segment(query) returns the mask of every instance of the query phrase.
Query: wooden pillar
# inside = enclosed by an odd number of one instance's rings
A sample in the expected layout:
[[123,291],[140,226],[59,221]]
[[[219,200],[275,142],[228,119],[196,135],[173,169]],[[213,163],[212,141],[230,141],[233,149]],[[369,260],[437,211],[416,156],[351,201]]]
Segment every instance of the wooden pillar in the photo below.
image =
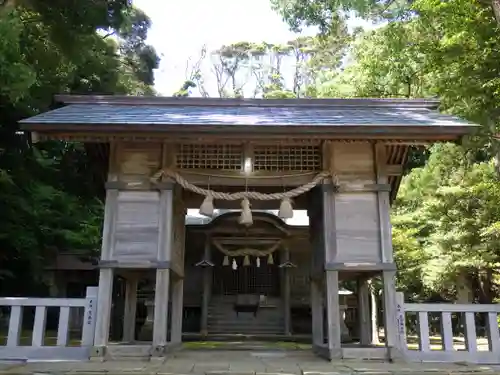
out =
[[371,344],[371,325],[370,302],[370,292],[368,282],[368,280],[364,279],[358,279],[357,282],[358,311],[359,332],[360,344],[363,346],[367,346]]
[[167,343],[168,312],[169,302],[169,293],[170,273],[170,269],[157,269],[156,272],[155,297],[153,331],[153,347],[156,355],[163,355],[165,347]]
[[341,347],[341,327],[340,314],[339,291],[339,271],[332,271],[328,270],[326,273],[326,284],[325,293],[327,321],[327,335],[329,355],[330,359],[337,358],[341,358],[342,354]]
[[[208,334],[208,310],[210,301],[212,286],[212,267],[209,267],[207,263],[203,270],[203,292],[202,296],[201,319],[200,325],[201,331],[201,335],[205,338]],[[211,240],[208,234],[205,240],[204,252],[204,256],[203,260],[210,263],[211,257]]]
[[320,347],[324,347],[324,332],[323,311],[323,307],[322,288],[320,282],[316,279],[311,279],[310,286],[311,284],[311,304],[312,326],[312,336],[313,346]]
[[[104,357],[105,353],[105,348],[108,343],[109,337],[110,319],[112,299],[113,279],[113,270],[110,268],[101,268],[99,272],[99,286],[97,300],[96,323],[94,338],[94,348],[92,356],[100,357]],[[103,228],[101,255],[101,260],[107,260],[111,259],[112,251],[114,240],[114,224],[116,219],[118,196],[119,193],[117,189],[108,189],[106,193],[106,197]]]
[[290,274],[290,270],[288,265],[290,264],[290,253],[288,248],[283,249],[283,262],[286,266],[282,268],[282,274],[283,290],[282,288],[283,296],[284,320],[284,331],[285,335],[291,335],[291,295]]
[[[169,303],[169,292],[170,272],[170,268],[157,268],[156,273],[155,300],[154,312],[153,335],[153,356],[164,356],[167,343],[168,311]],[[173,185],[169,184],[160,193],[160,212],[158,249],[157,258],[159,262],[164,262],[167,266],[171,259],[173,240]]]
[[[398,324],[395,279],[396,270],[385,270],[382,272],[384,292],[384,321],[385,341],[389,359],[401,358],[402,354],[402,350],[398,336]],[[393,264],[392,230],[390,219],[390,198],[389,191],[384,191],[378,190],[377,197],[379,220],[381,258],[383,263]],[[376,180],[377,184],[387,184],[388,180],[385,166],[386,164],[385,144],[374,144],[374,151]]]
[[124,308],[123,327],[123,341],[128,342],[134,341],[135,337],[137,298],[138,276],[136,273],[130,273],[126,279],[125,304]]
[[173,213],[174,217],[173,226],[175,232],[173,245],[176,256],[175,260],[177,266],[176,277],[172,284],[172,300],[171,304],[172,310],[171,324],[170,327],[171,332],[170,339],[171,343],[175,345],[180,345],[182,342],[184,303],[183,304],[184,290],[184,270],[185,248],[185,223],[186,211],[182,199],[182,189],[177,189],[174,193],[174,197],[175,205]]
[[398,318],[396,294],[395,281],[395,277],[396,271],[383,271],[383,285],[384,291],[383,295],[384,303],[384,324],[385,344],[388,350],[388,355],[389,359],[397,359],[401,358],[402,354],[401,342],[400,342],[398,334]]
[[[339,271],[334,269],[329,268],[329,264],[335,263],[337,254],[336,219],[335,207],[336,203],[335,190],[333,184],[325,184],[321,186],[322,188],[322,217],[322,228],[321,233],[323,242],[325,265],[325,298],[327,326],[327,339],[328,359],[342,358],[341,337],[342,331],[340,311],[339,290]],[[328,168],[333,171],[335,166],[334,160],[333,145],[326,142],[325,147]]]
[[110,320],[112,298],[113,276],[113,270],[109,268],[106,269],[101,269],[99,275],[99,287],[97,301],[96,327],[94,339],[94,346],[97,348],[95,354],[97,356],[104,356],[106,351],[99,348],[104,348],[107,346],[109,338]]
[[182,342],[182,333],[183,311],[183,304],[184,282],[183,278],[179,278],[173,282],[172,289],[172,304],[171,337],[171,341],[173,344],[180,345]]

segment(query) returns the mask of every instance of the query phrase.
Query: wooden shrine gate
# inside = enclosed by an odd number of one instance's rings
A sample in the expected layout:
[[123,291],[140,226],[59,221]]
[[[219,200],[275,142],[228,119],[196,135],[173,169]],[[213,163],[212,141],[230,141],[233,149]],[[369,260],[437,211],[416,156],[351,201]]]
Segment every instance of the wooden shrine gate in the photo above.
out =
[[[59,96],[55,99],[64,107],[20,121],[21,129],[32,132],[34,139],[74,141],[92,143],[100,156],[96,163],[109,163],[107,179],[102,245],[99,263],[99,301],[92,356],[104,359],[113,357],[112,351],[130,349],[128,345],[109,345],[113,281],[117,274],[130,271],[155,275],[154,313],[152,341],[134,353],[163,358],[167,357],[171,349],[182,344],[182,328],[185,285],[185,209],[200,206],[200,214],[213,217],[216,209],[238,209],[239,215],[233,226],[256,239],[253,217],[257,210],[278,210],[281,219],[293,219],[294,210],[307,210],[309,219],[308,265],[297,262],[297,268],[306,267],[310,272],[310,288],[302,304],[311,308],[313,352],[328,359],[345,358],[351,354],[363,358],[363,350],[375,351],[383,358],[396,359],[402,356],[397,324],[395,277],[397,269],[393,255],[390,218],[390,205],[396,194],[411,147],[441,141],[456,141],[472,131],[472,124],[438,113],[438,101],[391,99],[319,99],[269,100],[96,96]],[[343,280],[355,280],[367,292],[367,277],[382,276],[386,348],[365,348],[365,341],[356,350],[342,346],[339,289]],[[242,266],[279,250],[271,242],[262,249],[228,248],[219,249],[228,258],[227,266],[236,261]],[[228,289],[234,291],[250,285],[247,280],[255,280],[254,291],[263,288],[273,293],[273,283],[252,271],[242,271],[242,279],[247,279]],[[210,271],[214,265],[210,258],[205,256],[196,264],[203,268],[202,312],[208,312]],[[289,295],[283,310],[290,313],[292,286],[283,284],[284,295]],[[363,332],[369,332],[369,315],[366,307],[363,311]],[[37,322],[43,321],[43,311],[40,307]],[[234,234],[230,233],[218,233],[223,238]],[[290,326],[289,313],[284,326]]]

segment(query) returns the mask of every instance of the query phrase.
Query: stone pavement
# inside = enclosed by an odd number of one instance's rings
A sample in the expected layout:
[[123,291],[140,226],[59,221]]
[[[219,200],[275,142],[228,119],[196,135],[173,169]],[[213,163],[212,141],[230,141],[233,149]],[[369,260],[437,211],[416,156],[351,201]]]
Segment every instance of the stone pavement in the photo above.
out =
[[176,353],[163,363],[134,361],[82,362],[57,362],[19,363],[0,363],[0,375],[53,374],[60,375],[64,374],[79,375],[89,374],[94,375],[104,374],[109,375],[133,375],[174,374],[178,375],[187,374],[224,375],[264,375],[268,374],[281,375],[289,374],[312,375],[351,375],[355,374],[376,375],[423,375],[427,374],[480,375],[500,374],[500,368],[496,369],[490,366],[478,366],[462,364],[399,363],[388,363],[380,361],[372,361],[350,360],[328,362],[316,357],[309,351],[275,351],[271,352],[241,351],[218,351],[184,350]]

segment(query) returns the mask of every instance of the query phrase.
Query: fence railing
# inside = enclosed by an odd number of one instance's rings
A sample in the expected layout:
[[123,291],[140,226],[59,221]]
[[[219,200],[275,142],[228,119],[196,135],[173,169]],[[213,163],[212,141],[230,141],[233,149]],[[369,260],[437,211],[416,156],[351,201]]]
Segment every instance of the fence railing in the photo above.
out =
[[[84,359],[89,357],[90,349],[93,345],[95,325],[95,319],[98,287],[87,287],[85,298],[44,298],[0,297],[0,306],[10,306],[10,314],[5,345],[0,346],[0,359],[38,359]],[[72,308],[84,308],[81,337],[75,344],[69,345],[70,321],[70,312]],[[56,340],[55,345],[47,345],[45,340],[46,330],[47,307],[59,308],[59,314]],[[34,322],[31,337],[31,343],[22,342],[23,310],[27,307],[35,307]]]
[[[397,300],[399,335],[402,346],[408,359],[417,361],[462,362],[500,364],[500,338],[498,318],[500,311],[500,305],[494,304],[458,304],[436,303],[423,304],[417,303],[404,303],[402,293],[398,293]],[[408,344],[408,340],[406,322],[409,314],[415,314],[417,319],[417,349],[412,349]],[[431,341],[429,319],[430,314],[437,315],[440,324],[439,345],[433,345]],[[478,347],[478,338],[476,326],[476,317],[479,313],[484,315],[486,326],[485,337],[480,339],[486,342]],[[463,327],[460,337],[461,342],[456,342],[456,336],[453,331],[452,315],[459,316]]]

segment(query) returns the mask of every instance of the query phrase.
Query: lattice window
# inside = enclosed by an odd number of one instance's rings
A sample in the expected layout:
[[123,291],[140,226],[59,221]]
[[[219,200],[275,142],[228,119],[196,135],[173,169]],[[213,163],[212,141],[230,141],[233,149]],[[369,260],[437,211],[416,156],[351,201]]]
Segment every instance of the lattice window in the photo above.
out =
[[253,167],[255,171],[313,171],[321,169],[321,152],[318,146],[307,145],[285,146],[260,146],[256,145],[253,151],[254,154]]
[[241,145],[225,144],[180,144],[177,151],[176,162],[177,168],[184,169],[233,170],[241,170],[242,164],[243,147]]

